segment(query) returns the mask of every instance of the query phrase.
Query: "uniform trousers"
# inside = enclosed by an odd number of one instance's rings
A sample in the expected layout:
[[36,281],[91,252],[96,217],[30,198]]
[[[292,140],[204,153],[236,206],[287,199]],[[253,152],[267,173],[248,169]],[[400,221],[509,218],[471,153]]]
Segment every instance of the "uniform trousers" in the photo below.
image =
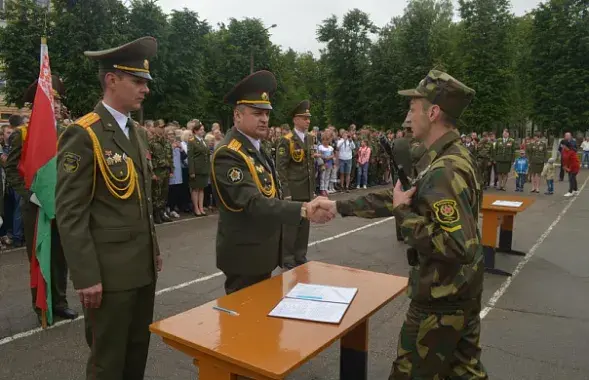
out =
[[233,293],[267,279],[271,278],[271,272],[257,275],[250,275],[234,274],[224,273],[226,277],[225,285],[225,290],[227,295]]
[[86,369],[86,380],[143,380],[148,353],[150,338],[149,326],[153,320],[153,316],[155,292],[155,283],[135,289],[121,291],[105,291],[102,295],[101,307],[94,309],[84,309],[86,341],[91,350]]

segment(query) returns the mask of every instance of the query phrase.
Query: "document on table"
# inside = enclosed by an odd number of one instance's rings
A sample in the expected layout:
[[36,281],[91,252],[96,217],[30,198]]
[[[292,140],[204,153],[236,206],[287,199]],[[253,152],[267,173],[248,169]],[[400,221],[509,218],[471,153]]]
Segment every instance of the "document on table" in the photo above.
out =
[[347,288],[299,283],[281,300],[281,302],[270,312],[269,316],[329,323],[340,323],[344,315],[357,292],[357,288]]
[[315,301],[293,298],[285,298],[270,312],[269,316],[275,317],[304,320],[328,323],[340,323],[349,305],[350,304]]
[[520,207],[523,203],[524,202],[512,201],[508,201],[498,200],[494,202],[493,201],[492,205],[497,206],[512,207],[516,207],[514,208]]
[[342,303],[349,304],[352,300],[357,292],[357,288],[347,288],[330,286],[299,283],[285,296],[288,298],[292,298],[321,301],[325,302]]

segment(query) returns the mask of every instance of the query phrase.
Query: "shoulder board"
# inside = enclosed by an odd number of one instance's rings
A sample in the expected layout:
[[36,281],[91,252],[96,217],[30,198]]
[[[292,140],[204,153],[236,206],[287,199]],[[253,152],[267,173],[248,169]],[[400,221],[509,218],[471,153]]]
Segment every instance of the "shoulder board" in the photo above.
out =
[[26,140],[28,129],[27,125],[23,125],[16,128],[16,129],[21,132],[21,140],[24,141]]
[[89,113],[75,121],[74,125],[78,125],[85,129],[89,128],[90,126],[100,120],[100,116],[97,113],[93,112]]
[[230,143],[226,146],[230,149],[235,151],[239,151],[242,145],[242,143],[235,139],[232,139]]
[[288,140],[290,140],[293,136],[292,132],[290,132],[283,137],[286,138]]
[[188,141],[193,142],[191,141],[195,141],[195,138],[194,137],[190,137]]

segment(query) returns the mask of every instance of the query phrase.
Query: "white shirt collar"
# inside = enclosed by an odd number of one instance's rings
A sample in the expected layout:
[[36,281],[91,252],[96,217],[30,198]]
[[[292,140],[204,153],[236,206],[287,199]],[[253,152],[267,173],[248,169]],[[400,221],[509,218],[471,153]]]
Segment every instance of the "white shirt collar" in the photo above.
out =
[[295,126],[294,130],[295,132],[301,140],[302,141],[304,142],[305,134],[304,132],[300,132]]
[[125,135],[129,138],[129,129],[127,125],[127,124],[129,117],[128,115],[125,115],[113,108],[108,105],[103,101],[102,103],[103,105],[109,112],[113,117]]
[[246,137],[254,146],[258,152],[260,149],[260,141],[256,139],[254,139],[249,136],[241,131],[239,128],[235,127],[237,130],[238,131]]

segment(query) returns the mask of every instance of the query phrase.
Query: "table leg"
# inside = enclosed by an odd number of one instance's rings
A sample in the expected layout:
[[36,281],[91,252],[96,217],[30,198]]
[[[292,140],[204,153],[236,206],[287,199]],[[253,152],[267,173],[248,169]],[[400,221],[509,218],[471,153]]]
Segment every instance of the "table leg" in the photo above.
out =
[[341,349],[340,360],[340,380],[366,380],[368,365],[367,359],[368,353],[368,320],[365,320],[341,338],[340,351]]
[[497,234],[497,230],[499,226],[498,217],[499,219],[499,214],[495,212],[485,210],[483,214],[482,230],[483,228],[482,237],[482,243],[484,256],[485,270],[488,273],[507,276],[510,276],[511,274],[502,270],[495,268],[495,262]]
[[198,364],[196,359],[193,363],[199,367],[199,380],[238,380],[238,376],[228,371],[228,370],[215,365],[215,363],[204,360],[198,360]]
[[525,253],[518,251],[512,250],[513,229],[514,225],[514,215],[503,215],[503,221],[500,228],[499,243],[499,247],[498,251],[504,253],[512,254],[514,255],[525,256]]

